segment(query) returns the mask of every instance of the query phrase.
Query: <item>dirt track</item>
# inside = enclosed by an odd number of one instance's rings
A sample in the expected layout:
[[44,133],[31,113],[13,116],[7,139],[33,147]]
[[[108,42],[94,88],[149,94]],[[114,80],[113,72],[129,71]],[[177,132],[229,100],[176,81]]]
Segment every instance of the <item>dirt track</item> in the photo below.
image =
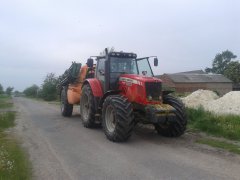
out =
[[118,179],[122,180],[133,179],[153,180],[166,179],[218,179],[240,179],[240,160],[239,156],[216,151],[215,149],[207,148],[203,146],[195,145],[191,142],[192,136],[188,134],[176,139],[171,139],[160,137],[152,130],[140,127],[136,128],[132,137],[127,143],[113,143],[107,140],[101,128],[95,129],[87,129],[82,126],[78,112],[77,110],[72,118],[63,118],[60,114],[58,105],[21,98],[14,98],[14,102],[18,112],[17,125],[14,132],[22,139],[23,145],[29,153],[33,166],[35,179],[62,179],[105,180]]

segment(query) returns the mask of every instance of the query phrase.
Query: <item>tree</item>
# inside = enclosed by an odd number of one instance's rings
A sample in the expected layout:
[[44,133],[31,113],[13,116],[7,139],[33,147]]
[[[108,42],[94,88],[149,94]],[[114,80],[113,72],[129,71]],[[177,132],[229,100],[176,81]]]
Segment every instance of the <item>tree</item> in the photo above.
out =
[[6,94],[10,96],[14,88],[15,87],[7,87],[6,90]]
[[14,91],[14,96],[17,97],[21,95],[21,94],[22,93],[17,90]]
[[231,61],[228,65],[224,72],[224,75],[230,79],[235,83],[240,83],[240,65],[239,61]]
[[29,87],[24,90],[23,93],[28,97],[37,97],[39,89],[40,88],[36,85],[33,85]]
[[42,85],[42,87],[39,93],[40,93],[40,97],[47,101],[56,100],[57,98],[57,86],[58,78],[54,76],[56,75],[53,73],[48,73]]
[[210,72],[218,74],[224,74],[224,72],[227,68],[227,67],[231,61],[231,60],[236,58],[237,56],[232,53],[231,51],[227,50],[225,51],[221,52],[223,53],[218,53],[215,57],[212,64],[212,68],[207,68],[204,70],[208,73]]
[[0,94],[3,94],[4,92],[3,86],[0,84]]

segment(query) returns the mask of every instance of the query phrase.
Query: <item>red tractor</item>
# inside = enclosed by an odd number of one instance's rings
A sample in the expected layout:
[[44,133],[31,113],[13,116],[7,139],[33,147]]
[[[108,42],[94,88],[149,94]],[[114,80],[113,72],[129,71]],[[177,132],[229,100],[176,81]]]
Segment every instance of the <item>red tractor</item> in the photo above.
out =
[[[162,81],[159,79],[154,77],[149,61],[150,57],[138,58],[136,54],[132,53],[118,52],[109,52],[105,48],[105,55],[101,56],[94,56],[96,62],[95,73],[94,77],[85,79],[85,81],[80,84],[81,87],[79,99],[74,102],[69,102],[68,100],[71,93],[67,93],[68,89],[68,85],[62,88],[61,98],[62,104],[62,114],[65,116],[70,116],[72,112],[72,105],[80,103],[80,112],[83,125],[88,128],[94,127],[96,123],[101,123],[106,136],[109,140],[117,142],[121,141],[125,141],[131,136],[134,126],[138,123],[149,124],[153,124],[157,132],[161,135],[168,137],[176,137],[182,135],[186,129],[187,121],[184,105],[180,100],[170,95],[171,91],[162,91]],[[154,59],[154,66],[158,66],[158,61],[156,57]]]

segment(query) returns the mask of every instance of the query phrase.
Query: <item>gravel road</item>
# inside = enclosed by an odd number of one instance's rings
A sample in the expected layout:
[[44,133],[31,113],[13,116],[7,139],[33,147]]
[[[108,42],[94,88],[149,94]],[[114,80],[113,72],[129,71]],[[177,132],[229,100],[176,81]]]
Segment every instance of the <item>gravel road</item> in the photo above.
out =
[[228,179],[240,179],[240,160],[239,156],[231,154],[218,152],[218,150],[194,144],[191,139],[192,135],[187,134],[179,138],[174,139],[164,138],[156,134],[153,130],[140,127],[136,128],[131,139],[125,143],[113,143],[107,140],[101,128],[93,129],[87,129],[82,126],[80,118],[79,111],[75,109],[73,117],[69,118],[65,118],[60,115],[60,110],[58,106],[44,102],[27,99],[19,97],[14,97],[14,103],[18,112],[17,121],[17,125],[14,131],[22,141],[24,146],[28,152],[33,165],[34,175],[34,179],[78,180],[76,179],[89,180],[110,180],[114,179],[121,180],[127,180],[131,179],[135,180],[158,180],[162,179],[166,180],[209,179],[213,180]]

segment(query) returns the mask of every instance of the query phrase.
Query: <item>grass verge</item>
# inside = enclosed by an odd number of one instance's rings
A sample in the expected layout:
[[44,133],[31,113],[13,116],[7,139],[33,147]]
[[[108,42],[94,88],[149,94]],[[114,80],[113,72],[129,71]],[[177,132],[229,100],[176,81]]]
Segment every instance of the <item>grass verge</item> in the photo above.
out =
[[15,114],[15,112],[4,112],[0,113],[0,131],[4,129],[9,128],[14,126]]
[[10,136],[0,132],[0,179],[3,180],[9,180],[7,179],[16,180],[22,179],[26,180],[31,179],[31,169],[30,164],[27,157],[26,156],[25,152],[21,149],[20,145],[17,143],[15,139],[10,137]]
[[[0,115],[0,180],[9,180],[7,179],[16,180],[22,179],[26,180],[31,179],[31,167],[27,157],[25,153],[22,149],[20,145],[16,140],[16,139],[12,137],[8,134],[3,131],[7,129],[14,126],[15,114],[15,112],[1,112]],[[2,99],[0,100],[5,99],[5,98],[0,98]],[[4,104],[3,102],[3,106],[6,107]],[[13,105],[9,106],[10,107]]]
[[0,108],[9,108],[13,106],[13,102],[12,104],[11,99],[9,96],[5,95],[0,95]]
[[200,139],[196,141],[197,143],[204,144],[214,147],[223,149],[228,151],[231,152],[238,154],[240,154],[240,146],[238,146],[238,145],[227,142],[226,142],[219,140],[212,139],[202,138],[204,139]]
[[219,137],[223,137],[227,139],[234,140],[240,140],[240,116],[232,115],[224,115],[218,116],[212,113],[204,111],[203,107],[198,109],[187,109],[187,113],[189,121],[188,122],[188,127],[189,129],[198,130],[202,131],[208,134],[214,135]]

